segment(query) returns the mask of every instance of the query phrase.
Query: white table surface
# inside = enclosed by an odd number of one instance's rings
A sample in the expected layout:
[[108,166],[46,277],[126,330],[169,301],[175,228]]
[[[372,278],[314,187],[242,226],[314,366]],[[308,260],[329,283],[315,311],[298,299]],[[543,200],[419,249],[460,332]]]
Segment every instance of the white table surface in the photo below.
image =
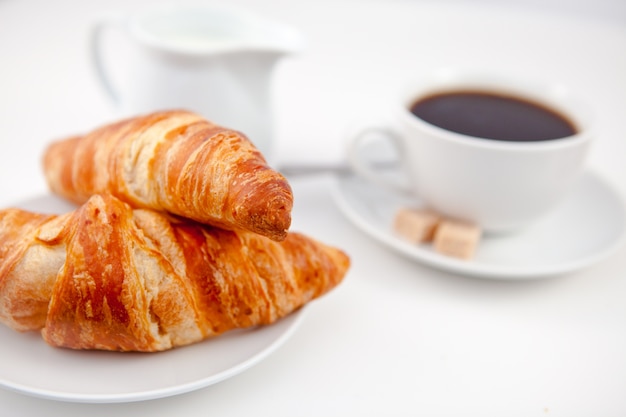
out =
[[[291,179],[296,197],[293,228],[345,249],[351,256],[353,266],[341,287],[312,304],[300,328],[279,350],[251,369],[218,384],[190,393],[161,399],[123,404],[81,404],[46,400],[0,389],[0,416],[248,416],[252,415],[313,416],[421,415],[426,416],[626,416],[626,247],[591,268],[565,276],[544,280],[509,282],[462,277],[428,268],[396,254],[369,239],[342,216],[330,196],[331,175]],[[574,84],[597,109],[598,137],[589,160],[589,166],[626,195],[626,124],[626,24],[619,1],[611,3],[619,13],[557,14],[554,8],[543,14],[518,7],[472,7],[460,2],[432,4],[408,1],[238,2],[300,28],[308,42],[302,54],[281,62],[276,75],[278,161],[284,163],[341,162],[346,132],[354,123],[384,115],[393,94],[405,81],[445,65],[494,70]],[[37,1],[0,0],[0,207],[47,192],[40,168],[40,155],[47,141],[93,128],[116,115],[97,84],[87,59],[87,31],[93,19],[108,10],[135,10],[149,1],[81,2],[77,0]]]

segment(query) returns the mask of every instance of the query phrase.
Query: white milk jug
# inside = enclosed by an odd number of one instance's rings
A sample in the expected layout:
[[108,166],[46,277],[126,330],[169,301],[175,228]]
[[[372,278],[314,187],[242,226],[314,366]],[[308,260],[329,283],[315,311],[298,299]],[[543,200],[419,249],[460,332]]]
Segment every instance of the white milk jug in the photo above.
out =
[[[197,112],[213,122],[244,132],[270,162],[273,154],[272,76],[275,65],[280,58],[299,50],[301,42],[299,34],[291,28],[256,16],[240,9],[208,7],[171,7],[148,10],[131,16],[104,18],[94,25],[91,38],[93,61],[99,80],[122,114],[128,116],[169,109],[185,109]],[[114,37],[105,37],[106,30],[118,28],[118,48],[113,45]]]

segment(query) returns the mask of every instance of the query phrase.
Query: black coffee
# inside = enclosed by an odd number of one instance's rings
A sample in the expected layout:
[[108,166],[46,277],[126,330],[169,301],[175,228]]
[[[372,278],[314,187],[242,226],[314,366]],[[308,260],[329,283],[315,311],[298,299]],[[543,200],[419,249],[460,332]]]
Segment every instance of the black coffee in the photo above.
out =
[[543,141],[561,138],[573,135],[578,131],[573,123],[564,116],[555,111],[540,104],[516,97],[485,92],[475,91],[456,91],[436,94],[420,99],[411,106],[410,110],[417,117],[429,123],[447,130],[475,137],[504,141]]

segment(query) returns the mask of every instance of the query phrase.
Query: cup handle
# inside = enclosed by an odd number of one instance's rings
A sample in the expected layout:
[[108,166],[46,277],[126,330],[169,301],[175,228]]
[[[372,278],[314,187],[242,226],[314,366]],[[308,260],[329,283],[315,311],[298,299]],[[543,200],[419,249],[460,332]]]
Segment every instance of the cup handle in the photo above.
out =
[[123,19],[119,16],[109,16],[97,21],[91,28],[89,39],[91,62],[99,82],[111,100],[118,106],[121,102],[120,96],[113,84],[109,75],[105,67],[103,52],[104,35],[107,29],[113,26],[121,26]]
[[383,175],[375,169],[374,164],[363,159],[359,152],[365,141],[365,140],[374,136],[380,140],[390,140],[400,156],[402,155],[402,145],[397,133],[390,128],[385,126],[372,126],[361,129],[348,138],[347,156],[348,162],[355,173],[371,183],[404,195],[413,196],[413,190],[407,185]]

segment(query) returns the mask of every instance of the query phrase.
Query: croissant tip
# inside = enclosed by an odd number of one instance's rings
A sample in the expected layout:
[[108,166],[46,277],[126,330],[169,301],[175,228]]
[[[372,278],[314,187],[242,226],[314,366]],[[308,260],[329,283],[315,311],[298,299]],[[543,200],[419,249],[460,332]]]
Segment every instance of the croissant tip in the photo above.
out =
[[281,232],[278,232],[273,236],[272,237],[273,240],[280,242],[284,241],[287,237],[289,233],[288,229],[286,229]]
[[[248,209],[239,213],[244,215],[240,218],[245,223],[244,228],[266,236],[276,241],[281,241],[285,240],[289,232],[292,220],[293,196],[289,185],[285,183],[281,193],[276,193],[276,190],[271,190],[271,186],[264,189],[263,187],[258,187],[251,199],[259,201],[266,200],[264,204],[250,205]],[[265,197],[269,195],[273,195],[272,199],[268,201]],[[269,192],[267,188],[270,188]]]
[[289,221],[286,227],[283,228],[277,227],[274,225],[268,225],[259,229],[258,233],[266,236],[275,241],[280,242],[285,240],[289,234],[290,220],[289,217]]

